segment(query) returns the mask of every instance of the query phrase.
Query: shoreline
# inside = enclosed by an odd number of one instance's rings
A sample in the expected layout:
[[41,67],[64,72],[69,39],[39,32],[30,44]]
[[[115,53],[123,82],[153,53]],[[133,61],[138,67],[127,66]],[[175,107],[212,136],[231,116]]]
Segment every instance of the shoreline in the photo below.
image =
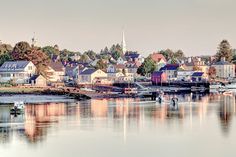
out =
[[34,95],[41,95],[62,96],[66,96],[66,97],[75,99],[79,101],[91,99],[92,98],[84,94],[78,93],[72,93],[61,90],[55,89],[54,90],[49,88],[45,89],[41,88],[35,88],[11,87],[1,87],[0,90],[0,96],[4,96],[19,95],[27,95],[25,94]]

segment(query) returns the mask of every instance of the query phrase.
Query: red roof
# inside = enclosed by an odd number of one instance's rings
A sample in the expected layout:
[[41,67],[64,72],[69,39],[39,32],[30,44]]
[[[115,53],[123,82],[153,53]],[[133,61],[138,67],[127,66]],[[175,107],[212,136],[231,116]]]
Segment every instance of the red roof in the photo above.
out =
[[159,62],[162,58],[166,63],[166,59],[162,54],[158,53],[153,53],[152,55],[151,53],[151,57],[155,62]]

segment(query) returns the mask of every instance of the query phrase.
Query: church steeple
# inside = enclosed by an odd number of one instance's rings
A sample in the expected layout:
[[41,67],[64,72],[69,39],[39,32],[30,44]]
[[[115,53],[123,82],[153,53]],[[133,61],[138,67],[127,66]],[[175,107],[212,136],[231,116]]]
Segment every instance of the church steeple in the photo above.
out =
[[124,31],[123,30],[122,39],[121,45],[122,49],[124,55],[125,54],[127,50],[126,48],[125,35]]
[[35,35],[35,31],[33,37],[31,40],[31,46],[34,47],[35,46],[37,41],[36,40]]

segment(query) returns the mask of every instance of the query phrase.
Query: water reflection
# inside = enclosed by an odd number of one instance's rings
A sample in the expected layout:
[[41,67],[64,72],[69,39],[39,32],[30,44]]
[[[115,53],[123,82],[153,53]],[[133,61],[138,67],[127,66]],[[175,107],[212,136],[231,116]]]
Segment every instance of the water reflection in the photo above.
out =
[[0,106],[0,143],[11,143],[13,135],[16,134],[18,138],[31,144],[45,141],[50,134],[59,130],[66,130],[65,126],[70,125],[72,129],[85,130],[92,130],[96,128],[104,128],[111,129],[115,132],[123,134],[124,142],[126,141],[127,132],[133,131],[136,132],[143,128],[150,127],[156,129],[167,126],[168,126],[168,130],[177,125],[182,126],[186,124],[190,127],[195,123],[202,124],[211,115],[216,115],[220,119],[218,124],[222,129],[222,133],[229,136],[230,127],[235,111],[235,97],[230,96],[216,95],[212,94],[208,95],[194,94],[189,95],[179,95],[178,97],[180,101],[178,110],[174,110],[169,107],[168,102],[172,97],[171,95],[165,97],[166,102],[160,105],[160,104],[153,102],[144,103],[141,99],[126,99],[92,100],[83,102],[71,103],[56,103],[34,104],[26,104],[25,115],[11,116],[9,112],[11,105]]

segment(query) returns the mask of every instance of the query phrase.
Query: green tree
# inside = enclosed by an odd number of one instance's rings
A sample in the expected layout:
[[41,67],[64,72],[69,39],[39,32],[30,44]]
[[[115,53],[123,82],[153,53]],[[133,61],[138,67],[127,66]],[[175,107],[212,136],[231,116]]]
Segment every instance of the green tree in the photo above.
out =
[[112,45],[111,49],[110,47],[110,52],[113,58],[117,60],[117,59],[123,55],[123,52],[121,46],[118,44],[114,45]]
[[42,51],[46,53],[49,57],[52,57],[52,55],[59,55],[60,54],[59,50],[54,47],[50,46],[46,46],[42,48]]
[[7,44],[0,44],[0,55],[7,53],[10,53],[13,49],[13,47],[11,45]]
[[185,56],[183,51],[181,50],[179,50],[174,53],[174,57],[179,60],[183,59]]
[[148,74],[154,73],[152,72],[155,71],[156,65],[155,66],[155,61],[152,60],[151,57],[149,57],[145,58],[145,59],[141,66],[138,68],[137,73],[143,76],[146,76]]
[[11,53],[5,53],[1,55],[0,56],[0,67],[4,62],[8,61],[12,61],[13,59],[11,55],[9,54]]
[[97,69],[105,70],[107,67],[107,66],[106,62],[102,59],[98,60],[98,61],[95,67]]
[[90,50],[86,51],[83,53],[88,56],[91,60],[95,60],[97,57],[96,58],[97,55],[94,51]]
[[86,63],[90,60],[88,56],[85,54],[81,55],[81,56],[79,60],[79,62]]
[[224,40],[219,44],[217,54],[216,52],[216,57],[217,61],[220,61],[222,57],[224,57],[226,61],[231,62],[233,57],[232,49],[231,48],[230,43],[226,40]]

